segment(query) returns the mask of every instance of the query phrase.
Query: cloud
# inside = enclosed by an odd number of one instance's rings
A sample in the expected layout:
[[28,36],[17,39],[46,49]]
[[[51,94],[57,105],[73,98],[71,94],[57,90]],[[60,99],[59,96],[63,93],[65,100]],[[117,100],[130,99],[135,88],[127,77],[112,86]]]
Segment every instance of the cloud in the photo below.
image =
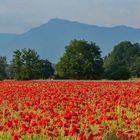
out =
[[57,17],[66,19],[73,20],[90,24],[96,24],[104,26],[111,26],[121,24],[125,24],[130,26],[139,27],[140,27],[140,19],[137,18],[138,13],[140,13],[140,7],[139,9],[140,1],[140,0],[0,0],[0,32],[23,32],[35,26],[37,26],[48,21],[49,19]]

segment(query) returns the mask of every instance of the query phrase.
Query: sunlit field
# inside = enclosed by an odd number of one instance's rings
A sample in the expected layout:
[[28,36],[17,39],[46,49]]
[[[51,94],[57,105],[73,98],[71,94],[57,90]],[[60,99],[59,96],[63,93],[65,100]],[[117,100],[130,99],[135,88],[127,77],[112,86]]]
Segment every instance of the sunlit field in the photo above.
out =
[[0,140],[114,140],[118,139],[127,140],[140,140],[140,82],[128,82],[88,81],[1,81],[0,84]]

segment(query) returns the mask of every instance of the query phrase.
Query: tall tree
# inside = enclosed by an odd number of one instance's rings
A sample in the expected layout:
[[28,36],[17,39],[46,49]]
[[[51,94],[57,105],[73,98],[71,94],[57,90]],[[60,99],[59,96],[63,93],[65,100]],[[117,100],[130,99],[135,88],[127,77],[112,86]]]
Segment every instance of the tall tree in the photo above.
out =
[[33,79],[38,79],[39,77],[39,58],[40,60],[39,56],[35,50],[27,49],[23,49],[22,52],[22,58],[23,64],[22,69],[23,67],[22,73],[24,76],[23,80],[24,79],[28,80]]
[[0,80],[6,79],[7,78],[6,67],[7,69],[7,64],[6,57],[4,57],[0,56]]
[[[45,60],[41,60],[39,56],[35,50],[29,49],[23,49],[20,51],[21,50],[16,50],[14,53],[12,62],[11,66],[13,78],[19,80],[27,80],[34,79],[47,78],[47,76],[45,74],[47,73],[50,66],[51,65],[47,65],[47,61],[49,64],[49,61]],[[49,74],[48,77],[50,76]]]
[[22,53],[20,50],[18,50],[14,51],[14,53],[12,62],[11,67],[11,72],[12,78],[19,80],[23,78],[22,75],[23,66]]
[[109,79],[116,79],[114,80],[127,79],[131,77],[129,76],[137,75],[136,71],[138,71],[138,68],[135,72],[135,68],[137,64],[137,68],[139,67],[138,64],[139,65],[137,61],[136,63],[136,59],[138,62],[138,57],[140,57],[140,45],[136,43],[134,44],[128,41],[123,41],[114,47],[113,51],[106,57],[104,61],[105,77]]
[[135,77],[140,77],[140,57],[136,57],[132,64],[131,68],[130,68],[132,76]]
[[53,68],[51,63],[46,59],[46,60],[41,59],[39,62],[40,66],[39,65],[40,69],[40,78],[42,79],[46,79],[52,77],[54,74],[54,68]]
[[101,53],[99,48],[96,44],[92,43],[88,43],[87,41],[83,40],[72,40],[69,45],[65,47],[65,52],[56,66],[56,70],[59,76],[62,77],[74,79],[100,79],[103,69],[102,67],[103,61],[101,57]]

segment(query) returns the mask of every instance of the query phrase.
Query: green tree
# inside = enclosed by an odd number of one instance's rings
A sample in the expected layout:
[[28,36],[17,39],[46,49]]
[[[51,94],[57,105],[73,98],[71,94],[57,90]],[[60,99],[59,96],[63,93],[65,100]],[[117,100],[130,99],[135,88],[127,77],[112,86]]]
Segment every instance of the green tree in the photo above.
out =
[[103,59],[102,61],[100,49],[96,44],[92,43],[88,43],[87,41],[83,40],[72,40],[69,45],[65,47],[65,52],[56,66],[56,70],[58,75],[63,78],[78,79],[100,79],[103,71],[102,65],[103,63]]
[[136,57],[134,62],[132,64],[131,68],[130,68],[132,76],[133,77],[140,77],[140,57]]
[[11,74],[12,78],[17,79],[18,80],[23,79],[22,74],[23,67],[22,52],[19,50],[18,50],[14,51],[14,53],[12,63],[10,67],[11,67]]
[[[50,62],[46,60],[41,60],[39,56],[35,50],[29,49],[23,49],[20,51],[21,50],[16,50],[14,53],[12,62],[11,66],[13,78],[19,80],[26,80],[37,79],[44,78],[48,77],[46,76],[48,72],[49,69],[50,71],[50,65],[48,63]],[[48,76],[50,76],[49,74]]]
[[34,79],[38,79],[39,77],[39,67],[40,69],[39,64],[39,56],[35,50],[27,49],[23,49],[22,52],[22,59],[23,63],[22,68],[22,75],[23,79],[27,80]]
[[40,66],[39,65],[40,69],[40,78],[42,79],[46,79],[52,77],[54,74],[54,68],[53,68],[51,63],[46,59],[46,60],[41,59],[39,62]]
[[0,80],[6,79],[7,78],[6,67],[7,69],[7,64],[6,57],[4,57],[0,56]]
[[[131,42],[127,41],[123,41],[114,47],[113,51],[106,57],[105,56],[104,62],[104,66],[103,64],[105,71],[105,78],[110,79],[118,80],[129,79],[131,75],[136,75],[135,71],[133,69],[133,73],[132,70],[133,68],[131,67],[134,67],[133,63],[135,62],[138,57],[140,57],[140,48],[139,44],[132,44]],[[135,63],[136,65],[139,63]]]

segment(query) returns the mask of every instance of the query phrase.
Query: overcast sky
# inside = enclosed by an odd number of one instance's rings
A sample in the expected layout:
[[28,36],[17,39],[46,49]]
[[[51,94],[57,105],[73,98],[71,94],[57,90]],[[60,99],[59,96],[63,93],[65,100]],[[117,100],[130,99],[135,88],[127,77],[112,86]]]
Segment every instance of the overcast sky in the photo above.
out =
[[0,32],[6,32],[21,33],[26,31],[33,27],[35,27],[44,23],[48,22],[49,19],[54,18],[59,18],[66,19],[74,21],[78,21],[84,23],[93,24],[95,25],[106,26],[125,25],[140,28],[140,0],[0,0]]

